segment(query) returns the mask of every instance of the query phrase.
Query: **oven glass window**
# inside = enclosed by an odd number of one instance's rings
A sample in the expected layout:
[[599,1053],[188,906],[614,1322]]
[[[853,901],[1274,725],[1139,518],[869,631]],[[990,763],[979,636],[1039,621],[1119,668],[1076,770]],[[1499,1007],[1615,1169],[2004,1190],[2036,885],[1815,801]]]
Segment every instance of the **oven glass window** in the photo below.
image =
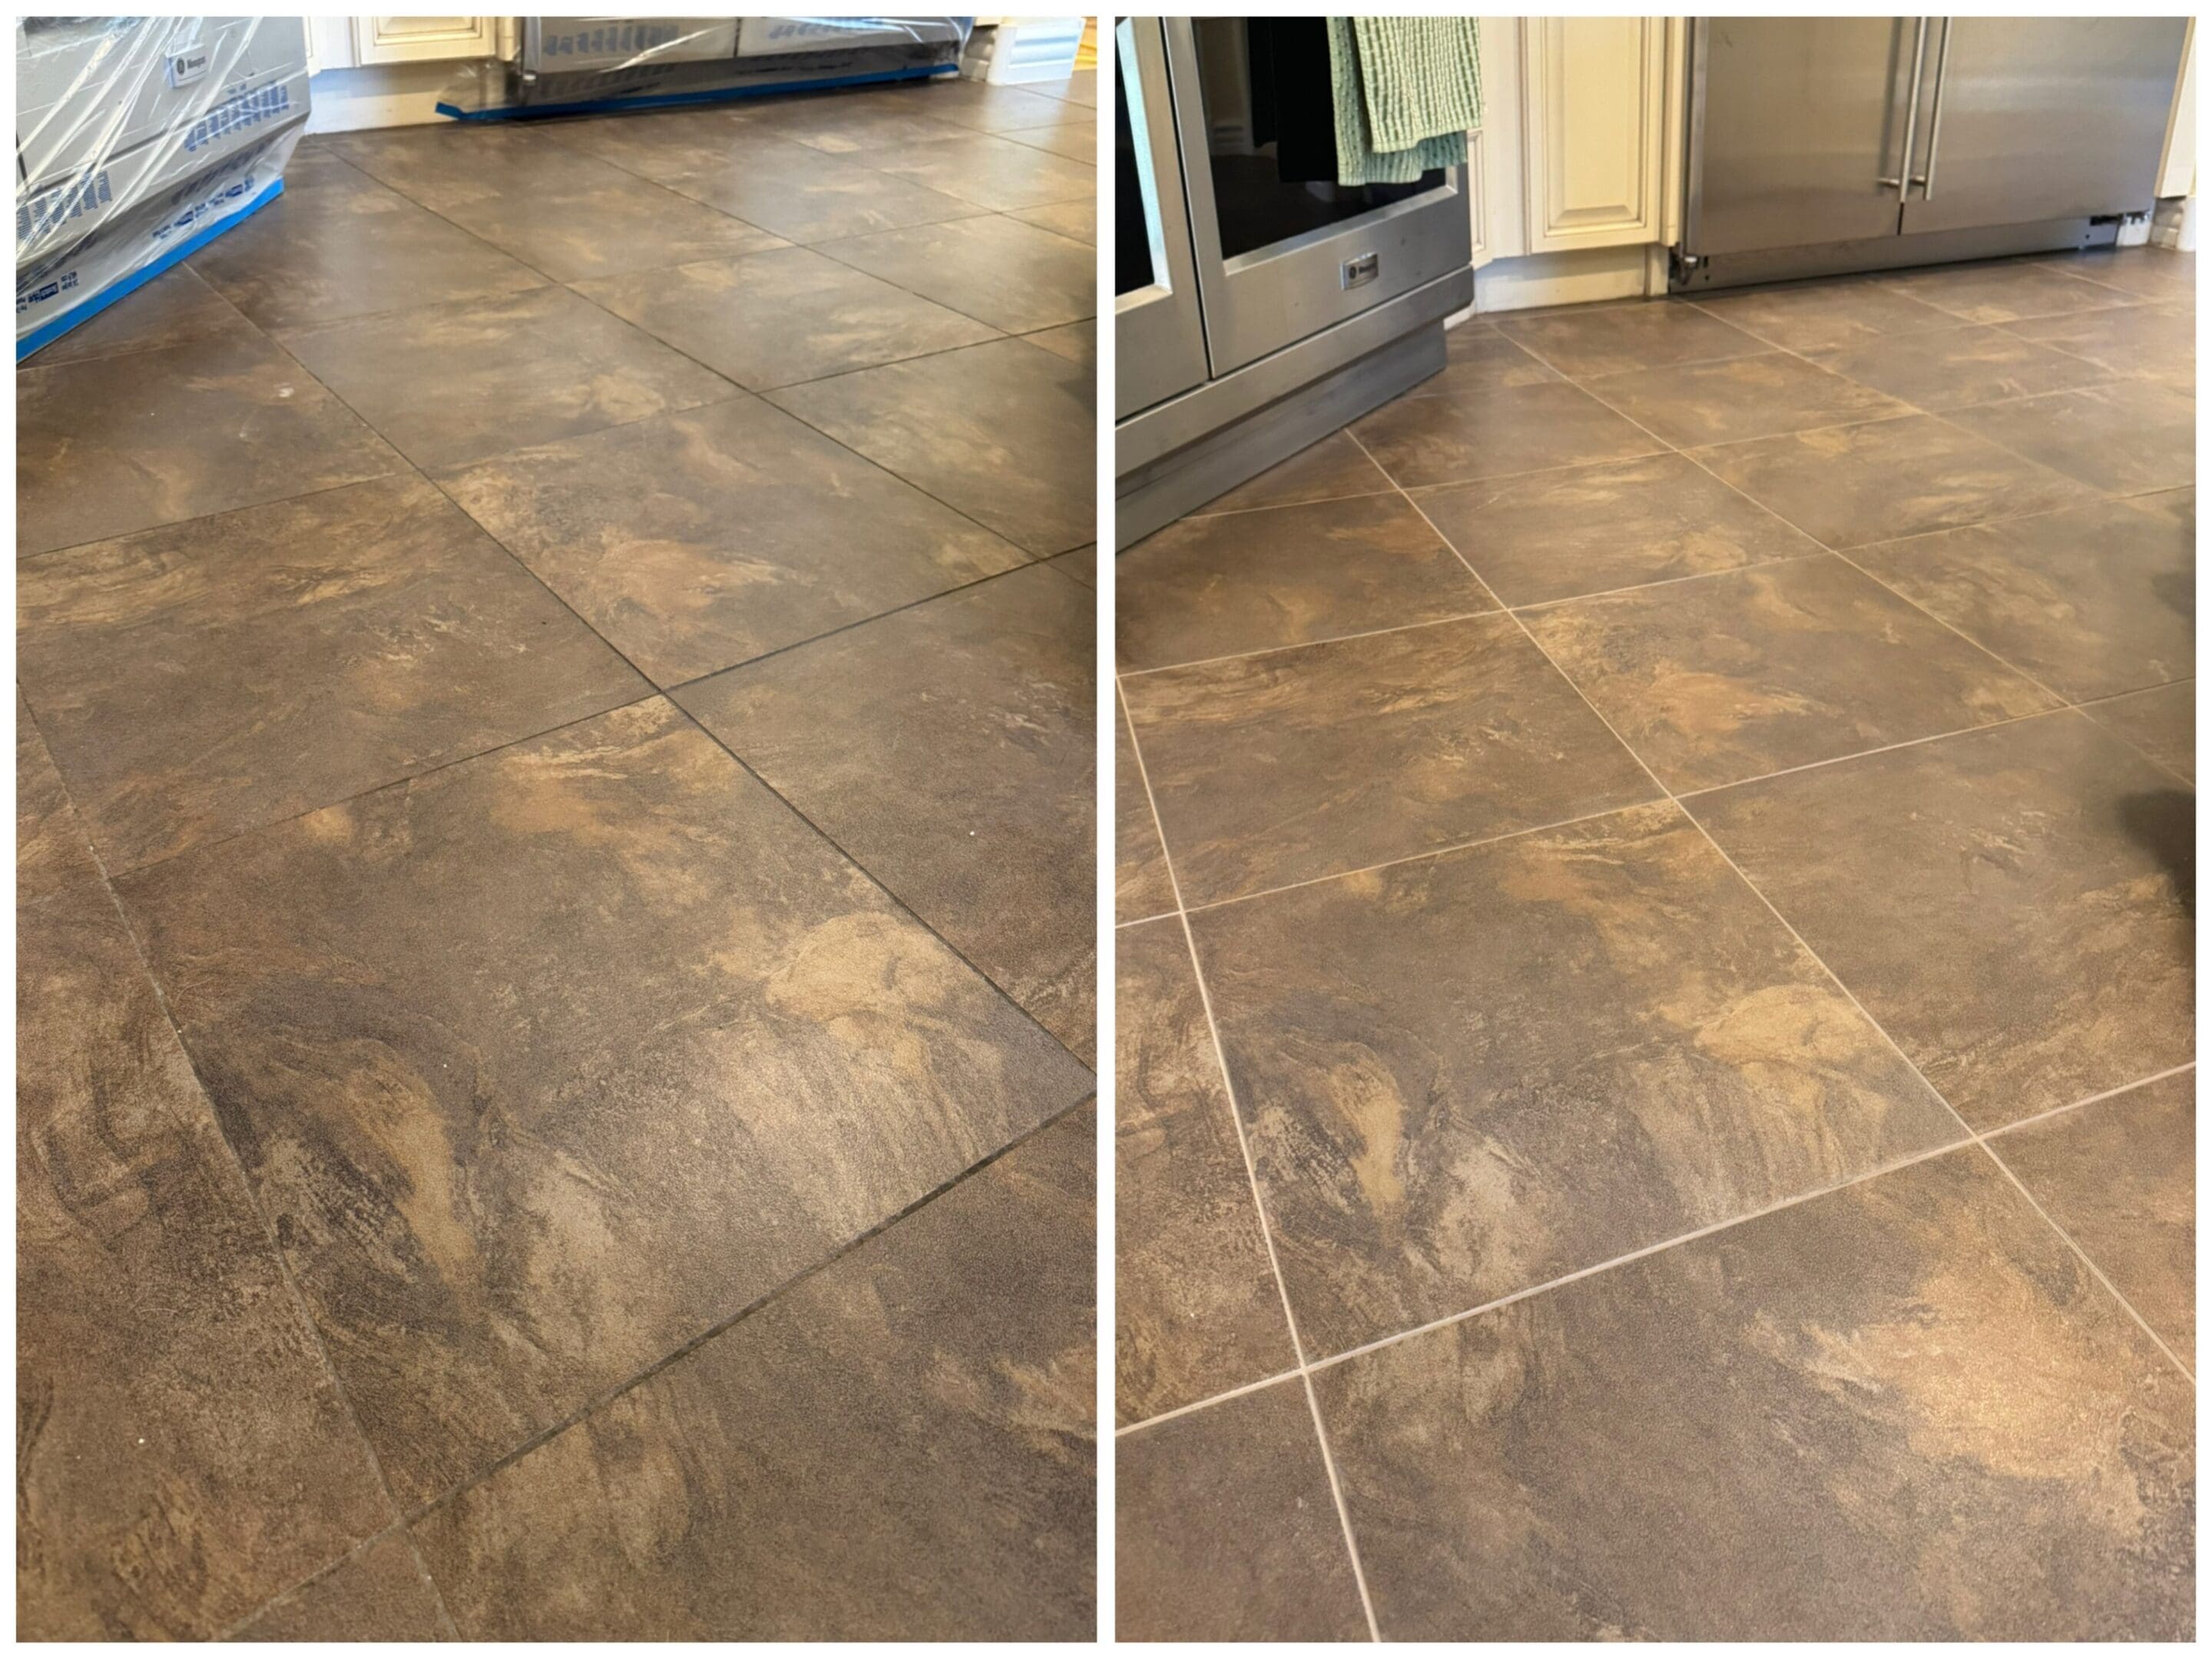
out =
[[1145,198],[1140,166],[1148,165],[1149,158],[1139,158],[1125,88],[1134,65],[1124,60],[1115,80],[1115,294],[1128,295],[1164,279],[1154,268],[1151,234],[1151,210]]
[[1432,169],[1410,185],[1338,185],[1334,107],[1325,21],[1316,18],[1200,18],[1194,20],[1205,126],[1223,256],[1230,258],[1346,222],[1444,185],[1444,172]]

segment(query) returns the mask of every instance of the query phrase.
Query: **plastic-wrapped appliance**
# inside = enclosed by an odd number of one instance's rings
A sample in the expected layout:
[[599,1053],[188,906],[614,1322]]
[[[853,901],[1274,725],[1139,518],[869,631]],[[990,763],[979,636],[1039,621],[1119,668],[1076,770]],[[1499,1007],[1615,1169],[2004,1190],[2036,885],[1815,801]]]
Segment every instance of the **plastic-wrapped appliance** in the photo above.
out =
[[974,21],[968,17],[814,17],[724,18],[526,17],[520,20],[520,50],[514,63],[485,60],[465,65],[439,100],[440,112],[455,118],[475,119],[647,107],[956,73]]
[[39,17],[17,20],[17,355],[19,361],[110,305],[274,198],[309,114],[306,30],[300,17]]

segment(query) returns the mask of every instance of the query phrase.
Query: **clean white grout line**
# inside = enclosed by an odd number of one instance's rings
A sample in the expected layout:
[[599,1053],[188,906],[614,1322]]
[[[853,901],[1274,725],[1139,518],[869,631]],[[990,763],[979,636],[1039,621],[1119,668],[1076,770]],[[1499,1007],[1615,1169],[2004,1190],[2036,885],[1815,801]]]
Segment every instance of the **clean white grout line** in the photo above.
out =
[[1157,1413],[1137,1422],[1117,1426],[1114,1432],[1117,1438],[1188,1416],[1208,1407],[1263,1390],[1299,1378],[1300,1372],[1294,1367]]
[[2197,1063],[2193,1059],[2166,1069],[2063,1104],[2040,1110],[1986,1132],[1987,1139],[1999,1139],[2018,1129],[2041,1122],[2193,1070]]
[[[1966,633],[1963,629],[1932,611],[1908,594],[1881,577],[1852,557],[1846,550],[1832,546],[1810,532],[1793,525],[1792,528],[1797,528],[1818,546],[1821,547],[1848,567],[1911,609],[1954,635],[1971,649],[1988,658],[2034,688],[2053,702],[2054,708],[2039,713],[2056,713],[2069,709],[2078,710],[2079,705],[2075,701],[2063,695],[2046,684],[1980,641]],[[1752,505],[1771,514],[1774,511],[1759,501],[1735,483],[1716,471],[1700,459],[1698,450],[1727,447],[1723,446],[1702,446],[1693,448],[1669,444],[1674,453],[1707,473],[1711,477]],[[1592,396],[1630,424],[1638,426],[1660,441],[1667,441],[1636,420],[1634,416],[1609,403],[1595,392],[1590,392]],[[2064,477],[2069,475],[2058,474],[2057,471],[1992,440],[1982,439],[2031,465],[2036,466],[2057,477]],[[2043,510],[2034,514],[2018,515],[2022,519],[2042,517],[2051,514],[2071,510],[2076,507],[2088,506],[2089,502],[2077,502],[2069,507]],[[1925,410],[1905,402],[1905,406],[1929,418],[1943,420],[1943,415],[1936,411]],[[1979,520],[1974,526],[1958,526],[1957,528],[1979,527],[1985,523],[2016,523],[2018,520]],[[2095,491],[2097,498],[2103,501],[2133,499],[2131,497],[2112,497],[2100,491]],[[1969,730],[1988,729],[1990,726],[2009,724],[2011,720],[1989,722],[1984,726],[1961,729]],[[1898,538],[1884,543],[1869,544],[1865,545],[1887,545],[1913,538]],[[1799,357],[1801,361],[1811,362],[1800,353],[1791,352],[1787,355]],[[1978,404],[1972,407],[1986,407],[1988,404]],[[1757,780],[1741,780],[1741,782],[1750,782]],[[1969,432],[1969,435],[1979,437],[1979,434]],[[1924,534],[1942,533],[1938,532],[1924,532]],[[2172,773],[2172,768],[2163,768],[2169,772]],[[2021,401],[2021,399],[1992,401]],[[2033,716],[2014,717],[2016,718],[2033,718]],[[1825,764],[1832,763],[1816,763],[1814,764]],[[2059,395],[2056,394],[2030,394],[2034,395]],[[1918,741],[1928,741],[1933,739],[1919,739]],[[2081,480],[2069,480],[2080,483]],[[1759,441],[1759,439],[1746,441]],[[1837,758],[1850,758],[1850,756]],[[1938,735],[1957,735],[1952,733]],[[1962,432],[1969,429],[1961,428]],[[1890,747],[1905,746],[1899,744]],[[1791,770],[1802,769],[1784,769]]]
[[1540,824],[1504,831],[1330,873],[1185,907],[1187,915],[1194,915],[1299,890],[1365,875],[1405,865],[1445,858],[1453,854],[1528,836],[1540,835],[1661,803],[1658,797],[1651,797]]
[[1344,495],[1322,496],[1301,501],[1259,503],[1250,507],[1220,509],[1210,512],[1202,510],[1186,514],[1176,522],[1185,522],[1286,510],[1293,507],[1315,506],[1348,501],[1367,499],[1396,494],[1395,489],[1387,487],[1378,489],[1353,491]]
[[1385,1349],[1413,1338],[1479,1317],[1574,1283],[1804,1205],[1943,1156],[1971,1149],[1974,1142],[1962,1136],[1849,1177],[1640,1248],[1356,1346],[1315,1362],[1313,1369],[1322,1370]]
[[1135,728],[1117,681],[1116,696],[1161,849],[1217,1064],[1223,1083],[1227,1105],[1246,1170],[1251,1199],[1281,1304],[1296,1364],[1295,1373],[1302,1382],[1370,1639],[1380,1643],[1379,1627],[1332,1449],[1308,1370],[1304,1347],[1286,1288],[1248,1138],[1207,986],[1152,789]]
[[[1693,582],[1700,582],[1814,559],[1830,550],[1814,541],[1808,547],[1714,569],[1697,571],[1608,588],[1508,605],[1504,608],[1523,614],[1545,611],[1591,601],[1612,599]],[[1805,533],[1778,518],[1795,535]]]
[[1955,738],[1990,731],[2073,710],[2073,706],[2061,702],[2026,714],[1952,729],[1782,769],[1768,773],[1678,792],[1674,797],[1678,802],[1857,760]]
[[2183,1361],[2065,1228],[2056,1220],[1985,1138],[1977,1134],[1977,1145],[2033,1209],[2068,1246],[2082,1264],[2181,1375],[2195,1386],[2193,1370]]
[[[1150,667],[1116,669],[1115,678],[1121,681],[1347,641],[1376,637],[1502,614],[1503,604],[1495,604],[1488,610],[1457,612],[1450,615],[1309,640],[1293,641]],[[1486,584],[1482,591],[1495,601]]]
[[[1886,1042],[1902,1063],[1909,1068],[1929,1095],[1950,1113],[1967,1136],[2012,1179],[2036,1211],[2068,1245],[2104,1285],[2119,1304],[2183,1375],[2194,1383],[2193,1376],[2133,1305],[2101,1272],[2069,1233],[2054,1220],[2033,1198],[1989,1146],[1980,1132],[1975,1129],[1942,1091],[1935,1087],[1917,1064],[1880,1022],[1876,1020],[1841,977],[1815,951],[1758,884],[1754,883],[1702,822],[1680,798],[1674,795],[1638,752],[1621,738],[1618,731],[1582,690],[1581,687],[1553,660],[1517,615],[1508,612],[1522,628],[1534,647],[1543,654],[1553,668],[1582,698],[1594,716],[1602,723],[1622,747],[1645,771],[1655,785],[1666,793],[1679,812],[1698,830],[1716,853],[1729,867],[1749,891],[1758,897],[1781,926],[1785,929],[1810,961],[1816,964],[1857,1012],[1869,1026]],[[2069,705],[2064,711],[2055,710],[2048,712],[2081,712]],[[1448,545],[1451,545],[1449,538],[1444,538]],[[1441,529],[1436,532],[1442,537]],[[1431,521],[1431,529],[1437,528]]]
[[[1695,1229],[1310,1362],[1309,1370],[1323,1370],[1420,1335],[1483,1316],[1577,1281],[1848,1190],[1929,1160],[1973,1147],[1978,1143],[1971,1133],[1839,1181],[1788,1197],[1754,1210]],[[2030,1125],[2045,1121],[2195,1069],[2192,1060],[2025,1117],[1988,1133],[1993,1140]],[[1117,1436],[1127,1436],[1288,1380],[1298,1373],[1287,1370],[1116,1429]]]

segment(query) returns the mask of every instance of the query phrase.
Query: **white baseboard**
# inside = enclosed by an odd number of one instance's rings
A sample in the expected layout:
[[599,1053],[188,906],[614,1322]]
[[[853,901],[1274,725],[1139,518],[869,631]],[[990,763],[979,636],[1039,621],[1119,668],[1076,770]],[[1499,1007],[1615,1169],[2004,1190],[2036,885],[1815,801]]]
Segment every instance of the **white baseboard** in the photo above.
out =
[[311,134],[430,124],[447,118],[437,114],[435,106],[441,94],[469,66],[459,62],[428,62],[364,67],[325,69],[312,76],[309,84],[311,111],[306,131]]
[[1642,297],[1652,292],[1650,271],[1656,267],[1661,273],[1659,292],[1664,293],[1663,261],[1655,262],[1647,246],[1638,245],[1495,259],[1475,270],[1475,313],[1490,313]]

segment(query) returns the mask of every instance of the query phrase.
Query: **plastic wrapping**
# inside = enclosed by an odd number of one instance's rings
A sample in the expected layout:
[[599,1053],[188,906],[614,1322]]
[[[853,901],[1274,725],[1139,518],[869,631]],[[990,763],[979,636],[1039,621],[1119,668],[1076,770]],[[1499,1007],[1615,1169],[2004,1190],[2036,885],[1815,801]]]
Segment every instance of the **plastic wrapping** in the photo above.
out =
[[453,118],[477,120],[658,106],[956,73],[974,21],[971,17],[569,18],[521,18],[519,50],[514,63],[483,60],[465,65],[441,97],[438,110]]
[[20,18],[15,26],[17,100],[17,360],[102,310],[274,198],[309,115],[306,29],[300,18]]

